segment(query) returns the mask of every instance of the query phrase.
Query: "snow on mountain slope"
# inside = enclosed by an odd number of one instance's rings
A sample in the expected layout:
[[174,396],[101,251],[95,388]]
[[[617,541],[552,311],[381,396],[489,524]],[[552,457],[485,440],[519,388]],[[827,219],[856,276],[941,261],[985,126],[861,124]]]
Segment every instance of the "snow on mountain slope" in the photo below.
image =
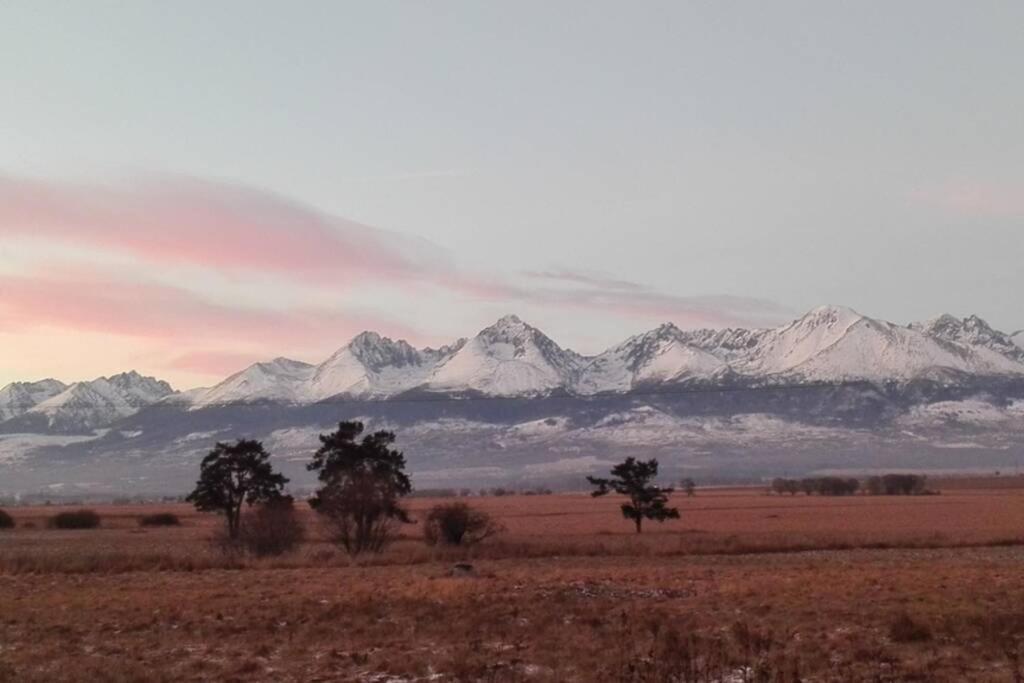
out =
[[133,372],[67,386],[54,380],[12,384],[0,390],[0,420],[9,432],[45,418],[50,425],[101,426],[155,402],[198,408],[260,400],[306,404],[341,396],[356,398],[387,398],[414,389],[453,394],[478,393],[494,396],[543,396],[559,390],[582,395],[629,392],[639,387],[695,380],[712,381],[727,376],[735,380],[796,382],[903,381],[926,377],[947,380],[953,375],[1024,376],[1024,331],[1012,336],[996,331],[975,315],[961,320],[947,315],[924,323],[902,326],[866,317],[848,308],[825,305],[780,328],[763,330],[728,329],[683,331],[670,323],[631,338],[595,356],[585,357],[564,348],[515,316],[506,316],[471,339],[438,349],[417,349],[401,339],[396,341],[365,331],[317,366],[284,358],[254,364],[211,388],[176,393],[165,383]]
[[1021,415],[1013,405],[1006,407],[996,405],[980,399],[969,399],[958,401],[945,401],[915,406],[897,420],[899,425],[906,427],[937,426],[954,424],[984,426],[1014,420],[1020,421]]
[[134,370],[109,377],[107,381],[123,396],[128,404],[134,407],[149,405],[175,393],[169,384],[165,381],[150,377],[143,376]]
[[393,341],[374,332],[363,332],[317,367],[310,381],[306,395],[312,400],[321,400],[338,395],[373,397],[393,395],[425,383],[436,365],[460,349],[464,340],[437,350],[428,348],[419,351],[403,340]]
[[423,388],[433,391],[475,391],[494,396],[517,396],[540,395],[569,386],[584,360],[579,355],[563,349],[537,329],[528,325],[512,314],[502,318],[467,342],[450,357],[442,362],[429,378]]
[[581,369],[574,388],[578,393],[587,394],[606,392],[624,392],[643,384],[674,381],[692,378],[707,378],[725,367],[725,362],[708,352],[686,343],[686,337],[674,324],[667,323],[654,330],[631,338],[592,359]]
[[177,392],[160,399],[159,404],[170,406],[176,406],[185,407],[192,406],[208,392],[210,391],[210,387],[198,387],[196,388]]
[[256,363],[224,380],[196,398],[192,406],[198,408],[234,403],[267,400],[286,402],[303,402],[307,399],[305,385],[312,377],[316,369],[312,364],[280,357],[271,361]]
[[67,385],[55,379],[47,379],[35,382],[14,382],[0,389],[0,422],[23,414],[41,402],[53,397],[67,389]]
[[938,339],[915,327],[904,327],[865,317],[847,308],[828,306],[815,309],[791,324],[765,334],[748,356],[732,365],[738,372],[759,377],[782,376],[808,381],[833,382],[855,380],[884,381],[939,376],[949,371],[978,374],[1024,374],[1024,365],[987,347]]
[[100,433],[86,435],[61,435],[39,434],[8,434],[0,435],[0,465],[11,466],[29,457],[33,451],[50,446],[65,446],[70,444],[90,441],[99,438]]
[[629,391],[641,386],[725,376],[819,382],[907,380],[924,377],[947,377],[950,372],[989,375],[1024,375],[1024,352],[1012,344],[1011,337],[994,330],[975,315],[961,320],[946,315],[924,324],[901,326],[869,318],[845,307],[823,306],[780,328],[763,330],[730,329],[682,331],[670,323],[634,337],[595,356],[585,357],[565,349],[515,316],[504,317],[474,337],[440,349],[416,349],[403,340],[395,341],[372,332],[363,332],[317,367],[284,359],[254,365],[198,396],[195,407],[258,400],[310,403],[335,397],[386,398],[413,389],[450,393],[475,392],[496,396],[535,396],[562,390],[583,395]]
[[750,353],[772,330],[731,328],[717,330],[713,329],[681,330],[679,336],[683,342],[693,347],[698,348],[726,362],[730,362],[746,358]]
[[92,429],[110,424],[116,420],[133,414],[141,408],[173,394],[173,389],[166,382],[150,377],[144,377],[133,371],[109,377],[103,377],[87,382],[77,382],[69,386],[62,392],[39,403],[26,412],[26,416],[38,415],[43,416],[51,427],[82,429]]
[[938,340],[966,346],[976,351],[987,350],[1016,362],[1024,362],[1024,350],[1017,344],[1012,336],[995,330],[975,314],[962,319],[946,314],[926,322],[908,326]]
[[815,309],[787,325],[771,331],[763,336],[747,355],[738,361],[736,369],[745,374],[770,375],[790,372],[812,360],[844,338],[853,327],[866,319],[849,308],[825,306]]

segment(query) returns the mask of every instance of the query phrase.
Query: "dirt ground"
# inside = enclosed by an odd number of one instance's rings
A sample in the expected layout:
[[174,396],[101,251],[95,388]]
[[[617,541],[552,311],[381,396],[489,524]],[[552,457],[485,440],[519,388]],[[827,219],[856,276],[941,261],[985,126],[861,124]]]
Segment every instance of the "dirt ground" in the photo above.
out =
[[[104,526],[94,531],[61,531],[45,528],[56,507],[12,508],[18,528],[0,533],[0,680],[25,681],[791,681],[1013,681],[1024,669],[1024,544],[1024,487],[955,483],[937,495],[910,498],[769,496],[759,489],[701,490],[692,498],[674,496],[683,518],[633,534],[613,499],[571,495],[470,498],[504,524],[506,533],[467,553],[441,552],[424,546],[414,525],[383,554],[352,562],[323,537],[309,514],[310,539],[297,554],[269,560],[227,558],[208,541],[222,521],[178,505],[98,507]],[[141,529],[138,516],[165,509],[182,515],[182,527]],[[470,573],[452,575],[455,561],[472,562]],[[419,513],[438,501],[417,499],[409,507]]]

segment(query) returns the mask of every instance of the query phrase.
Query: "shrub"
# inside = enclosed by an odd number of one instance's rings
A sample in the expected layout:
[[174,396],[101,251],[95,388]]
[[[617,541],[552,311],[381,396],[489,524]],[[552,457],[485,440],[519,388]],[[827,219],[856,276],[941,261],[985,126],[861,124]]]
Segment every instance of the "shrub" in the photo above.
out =
[[475,544],[503,531],[501,525],[497,523],[485,512],[477,510],[462,502],[436,505],[426,515],[424,527],[424,538],[429,545],[441,544],[454,546]]
[[140,526],[149,527],[172,526],[180,526],[180,521],[177,515],[169,512],[156,513],[145,515],[139,518],[139,522]]
[[930,640],[932,636],[931,630],[925,625],[915,620],[908,614],[904,612],[897,615],[892,621],[889,626],[889,635],[892,641],[899,643],[921,642]]
[[14,528],[15,524],[14,520],[11,515],[2,509],[0,509],[0,529],[9,529]]
[[244,513],[241,529],[241,539],[247,550],[257,557],[278,556],[294,550],[301,544],[305,536],[305,530],[294,507],[293,500],[289,497],[280,500],[263,503]]
[[50,527],[58,529],[92,529],[100,526],[100,517],[95,511],[87,509],[81,509],[73,511],[67,511],[59,513],[50,518],[48,523]]

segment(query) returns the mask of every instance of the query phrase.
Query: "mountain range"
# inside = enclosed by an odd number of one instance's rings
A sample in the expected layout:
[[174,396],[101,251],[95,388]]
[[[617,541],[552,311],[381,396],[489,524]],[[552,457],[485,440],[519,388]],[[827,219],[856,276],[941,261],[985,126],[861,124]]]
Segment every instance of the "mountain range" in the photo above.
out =
[[[784,422],[804,443],[808,429],[846,430],[830,434],[837,443],[848,443],[854,429],[895,435],[895,442],[915,433],[915,414],[935,429],[935,405],[972,402],[999,414],[999,420],[973,421],[963,444],[992,436],[996,452],[1010,449],[1024,405],[1024,332],[1002,333],[974,315],[961,319],[948,315],[904,326],[871,318],[844,307],[824,305],[781,327],[766,329],[683,330],[669,322],[589,357],[566,348],[512,314],[472,336],[434,350],[364,331],[318,365],[282,357],[251,365],[211,387],[179,392],[163,381],[131,372],[67,385],[54,379],[13,383],[0,390],[0,462],[17,468],[69,459],[81,466],[100,456],[197,453],[209,445],[196,435],[241,433],[284,441],[286,450],[337,418],[355,415],[412,433],[407,445],[445,443],[453,456],[471,445],[458,439],[480,438],[481,429],[505,451],[510,441],[529,446],[534,469],[570,453],[577,469],[603,453],[623,449],[622,434],[640,429],[646,436],[629,444],[642,453],[649,435],[656,446],[712,450],[723,441],[735,446],[757,431],[750,420],[761,421],[766,438]],[[571,448],[585,442],[592,455],[580,455]],[[149,450],[141,454],[135,448],[145,442]]]

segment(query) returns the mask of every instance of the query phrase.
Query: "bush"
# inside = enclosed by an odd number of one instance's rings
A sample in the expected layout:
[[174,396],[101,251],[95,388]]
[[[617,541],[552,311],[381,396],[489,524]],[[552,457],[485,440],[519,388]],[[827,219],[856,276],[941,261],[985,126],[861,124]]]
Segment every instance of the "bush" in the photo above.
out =
[[932,636],[931,630],[925,625],[915,620],[908,614],[904,612],[896,616],[889,625],[889,634],[891,641],[899,643],[922,642],[930,640]]
[[244,513],[241,529],[241,539],[247,550],[257,557],[278,556],[294,550],[301,544],[305,536],[305,531],[291,498],[285,498],[280,500],[264,503]]
[[140,526],[147,527],[180,526],[180,521],[177,515],[167,512],[155,513],[142,516],[139,520]]
[[14,528],[15,524],[14,520],[11,515],[2,509],[0,509],[0,529],[9,529]]
[[424,525],[424,538],[429,545],[441,544],[454,546],[475,544],[505,530],[485,512],[477,510],[462,502],[436,505],[427,514]]
[[807,495],[817,494],[827,496],[839,496],[856,494],[860,487],[860,481],[852,478],[829,477],[806,478],[798,480],[777,478],[772,481],[771,490],[779,494],[787,493],[794,495],[801,491]]
[[48,523],[51,528],[62,529],[92,529],[100,526],[100,517],[95,511],[87,509],[78,509],[80,510],[62,512],[57,514],[50,518]]

